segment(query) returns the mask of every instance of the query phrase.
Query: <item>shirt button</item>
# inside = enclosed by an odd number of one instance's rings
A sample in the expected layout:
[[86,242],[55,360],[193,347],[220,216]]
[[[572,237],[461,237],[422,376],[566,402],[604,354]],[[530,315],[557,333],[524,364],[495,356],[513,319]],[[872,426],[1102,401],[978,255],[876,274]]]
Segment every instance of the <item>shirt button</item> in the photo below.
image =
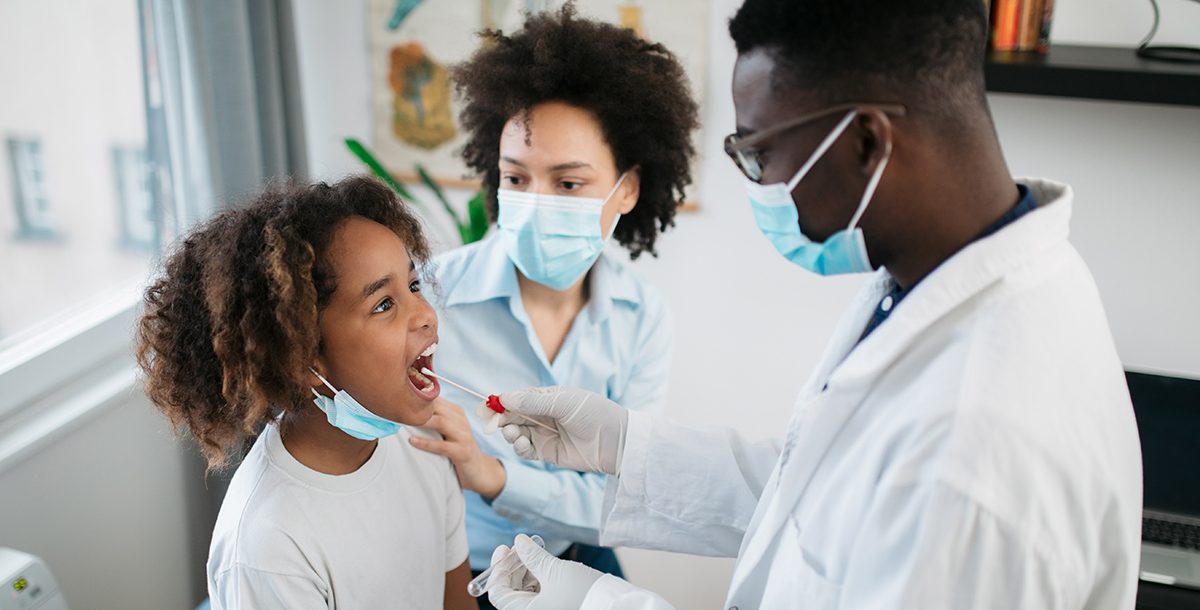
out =
[[890,294],[883,299],[880,306],[881,310],[885,312],[889,312],[892,307],[894,303],[894,299]]

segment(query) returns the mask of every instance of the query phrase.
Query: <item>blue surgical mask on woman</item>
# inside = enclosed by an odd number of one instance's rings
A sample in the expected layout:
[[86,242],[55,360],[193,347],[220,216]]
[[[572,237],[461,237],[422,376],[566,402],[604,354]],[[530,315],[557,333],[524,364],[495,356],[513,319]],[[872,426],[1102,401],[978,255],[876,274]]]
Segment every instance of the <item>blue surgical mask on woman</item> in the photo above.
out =
[[525,277],[556,290],[564,290],[573,284],[589,270],[613,234],[620,215],[615,216],[607,236],[601,233],[601,215],[603,207],[618,189],[626,176],[624,172],[605,198],[596,198],[552,195],[504,189],[497,190],[499,210],[498,223],[508,256]]
[[746,178],[746,187],[758,227],[780,254],[790,261],[815,273],[826,275],[867,272],[872,270],[862,230],[857,225],[868,205],[890,157],[890,146],[868,183],[859,205],[847,228],[837,232],[822,242],[816,242],[804,234],[800,227],[797,209],[791,193],[816,163],[846,129],[857,114],[858,110],[851,110],[820,144],[808,160],[787,183],[758,184]]
[[322,395],[314,389],[310,388],[315,397],[313,402],[326,414],[329,423],[349,435],[362,440],[374,440],[393,435],[404,429],[403,425],[376,415],[364,407],[344,390],[338,390],[327,380],[316,371],[309,368],[334,394],[332,398]]

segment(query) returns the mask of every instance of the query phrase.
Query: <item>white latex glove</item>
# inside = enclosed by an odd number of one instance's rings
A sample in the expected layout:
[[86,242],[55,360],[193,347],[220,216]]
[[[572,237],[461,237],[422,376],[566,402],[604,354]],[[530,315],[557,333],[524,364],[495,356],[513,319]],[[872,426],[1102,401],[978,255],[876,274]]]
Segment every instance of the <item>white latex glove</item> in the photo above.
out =
[[[504,438],[513,445],[514,451],[521,457],[540,461],[579,471],[603,472],[612,475],[618,475],[628,424],[628,411],[601,395],[574,388],[550,387],[507,392],[499,396],[507,411],[497,419]],[[548,425],[554,432],[533,424],[519,416],[513,416],[510,412],[526,416]]]
[[[560,610],[580,608],[592,585],[602,577],[603,573],[577,562],[560,559],[546,551],[524,535],[517,535],[512,550],[501,545],[493,553],[491,565],[496,567],[488,580],[487,591],[489,601],[499,610]],[[519,561],[500,562],[513,551]]]

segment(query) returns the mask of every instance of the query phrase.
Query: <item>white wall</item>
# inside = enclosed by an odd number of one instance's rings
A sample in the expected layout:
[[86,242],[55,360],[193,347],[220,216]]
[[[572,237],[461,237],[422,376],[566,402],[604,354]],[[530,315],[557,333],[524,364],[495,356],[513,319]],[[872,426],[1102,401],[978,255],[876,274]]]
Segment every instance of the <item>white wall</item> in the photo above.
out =
[[196,452],[174,439],[164,418],[155,412],[143,395],[131,392],[129,399],[107,409],[28,457],[4,464],[0,471],[0,544],[40,556],[53,572],[71,609],[80,610],[108,608],[190,610],[205,596],[203,585],[207,538],[215,515],[204,493],[201,467]]
[[[1071,182],[1078,196],[1072,228],[1074,242],[1092,267],[1103,295],[1122,358],[1130,365],[1200,375],[1200,318],[1191,313],[1200,298],[1200,240],[1194,236],[1200,217],[1200,109],[995,95],[991,98],[998,128],[1012,169],[1018,175],[1038,175]],[[640,260],[634,268],[665,291],[675,315],[676,339],[669,416],[703,425],[729,425],[758,437],[777,434],[788,418],[793,396],[817,358],[834,322],[859,282],[855,279],[818,279],[796,269],[776,255],[755,228],[735,169],[719,152],[721,138],[734,124],[728,85],[735,54],[725,24],[741,0],[714,0],[709,23],[711,56],[704,140],[708,156],[699,174],[701,211],[680,216],[677,228],[661,240],[661,258]],[[296,13],[312,175],[327,178],[359,170],[358,164],[341,150],[340,139],[350,134],[370,143],[365,21],[362,3],[300,3]],[[657,590],[680,608],[715,607],[723,597],[733,561],[626,550],[621,553],[633,581]],[[1132,45],[1142,38],[1150,23],[1149,4],[1124,0],[1058,0],[1054,41]],[[1200,15],[1165,4],[1161,39],[1197,43]]]

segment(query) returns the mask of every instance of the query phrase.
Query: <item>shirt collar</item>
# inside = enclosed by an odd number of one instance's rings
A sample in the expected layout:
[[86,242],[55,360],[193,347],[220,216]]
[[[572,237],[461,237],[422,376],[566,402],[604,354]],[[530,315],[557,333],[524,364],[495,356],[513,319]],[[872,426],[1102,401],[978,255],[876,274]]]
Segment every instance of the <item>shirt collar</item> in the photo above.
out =
[[502,242],[497,234],[493,234],[478,244],[478,250],[471,259],[465,271],[446,296],[446,306],[476,303],[498,298],[511,297],[518,293],[516,270],[504,250]]
[[590,275],[591,298],[586,308],[593,322],[598,322],[607,319],[617,301],[638,309],[643,302],[631,272],[612,258],[606,252],[601,254],[592,268]]
[[[511,298],[520,294],[515,265],[509,259],[498,233],[488,237],[478,245],[478,249],[461,278],[446,296],[446,306],[484,302],[492,299]],[[586,309],[594,321],[605,319],[617,300],[638,308],[642,301],[634,276],[622,265],[603,252],[590,271],[591,298]]]

